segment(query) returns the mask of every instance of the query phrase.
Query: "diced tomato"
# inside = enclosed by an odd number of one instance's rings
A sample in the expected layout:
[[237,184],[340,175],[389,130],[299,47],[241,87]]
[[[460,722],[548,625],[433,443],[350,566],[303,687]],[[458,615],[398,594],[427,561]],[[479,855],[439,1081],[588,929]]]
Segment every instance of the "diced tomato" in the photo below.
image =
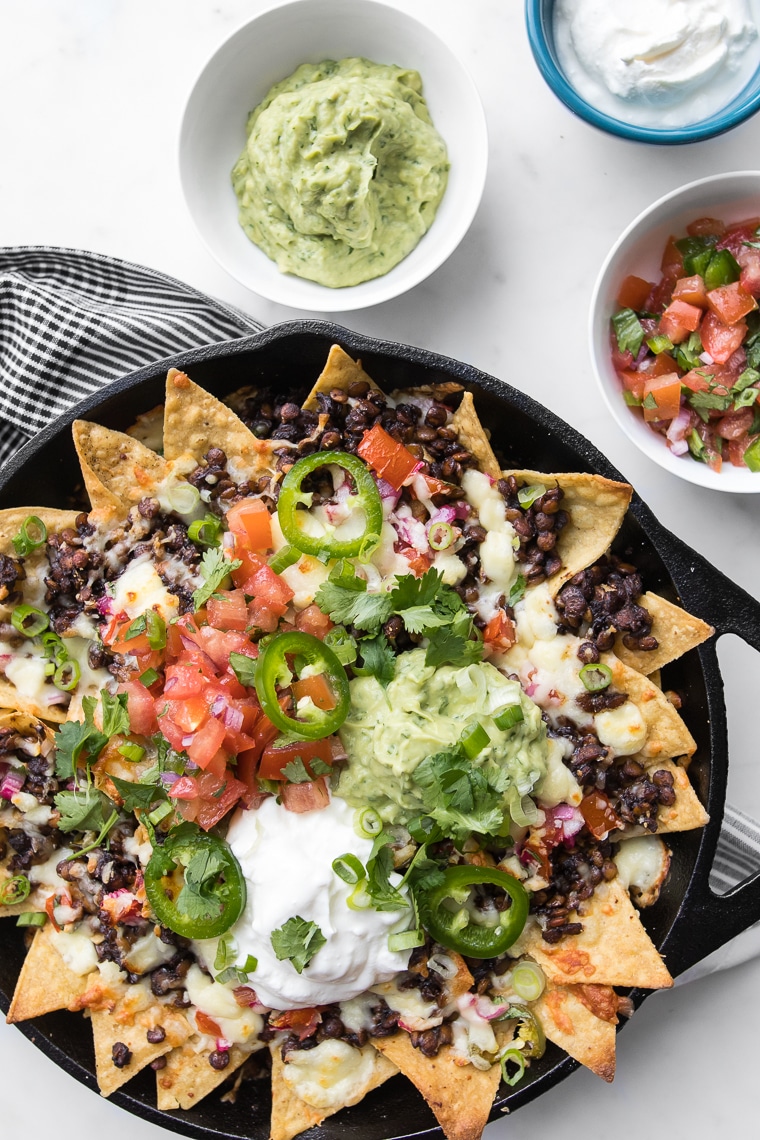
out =
[[157,731],[157,725],[154,699],[147,687],[138,680],[133,680],[119,684],[118,691],[127,693],[127,706],[131,730],[138,735],[150,736]]
[[243,539],[239,536],[234,536],[233,559],[241,561],[241,566],[234,569],[231,573],[232,580],[236,587],[242,587],[245,583],[258,569],[267,564],[266,559],[250,550]]
[[489,621],[483,633],[484,641],[493,648],[499,650],[505,650],[511,648],[516,642],[516,631],[514,622],[500,609]]
[[266,602],[256,599],[249,604],[249,610],[250,624],[265,633],[272,633],[277,629],[279,622],[279,617],[277,613],[270,609]]
[[701,367],[703,368],[691,370],[680,378],[680,383],[695,392],[710,390],[710,384],[706,377],[711,374],[707,366]]
[[271,610],[280,611],[281,616],[294,596],[294,591],[281,576],[276,573],[266,564],[261,567],[245,582],[244,589],[246,594],[268,605]]
[[[680,412],[681,383],[677,373],[671,373],[662,376],[652,377],[645,382],[643,411],[645,421],[668,420],[672,419]],[[656,404],[654,408],[647,407],[648,399],[651,395]]]
[[167,666],[165,674],[164,696],[173,700],[181,700],[200,695],[210,677],[210,671],[202,668],[200,664],[182,661],[178,663]]
[[225,726],[219,721],[212,717],[207,719],[195,733],[192,741],[185,750],[192,761],[205,769],[221,747],[225,737]]
[[247,986],[238,986],[233,989],[233,993],[236,1003],[243,1008],[250,1008],[260,1004],[254,988]]
[[646,374],[642,372],[628,371],[620,371],[618,375],[626,391],[630,392],[639,400],[643,399],[644,382]]
[[734,325],[750,312],[758,307],[757,303],[752,295],[742,289],[741,282],[737,281],[710,291],[707,295],[707,303],[711,311],[726,325]]
[[754,420],[754,412],[752,407],[747,407],[723,416],[715,423],[714,427],[717,435],[726,440],[733,440],[747,434]]
[[375,424],[372,428],[365,432],[357,449],[359,456],[381,477],[398,492],[404,482],[413,472],[419,461],[406,447],[392,438],[380,424]]
[[728,459],[735,467],[746,467],[746,463],[744,459],[744,454],[751,441],[750,435],[744,435],[735,439],[729,440],[727,444],[727,453]]
[[195,733],[208,717],[208,709],[206,701],[202,695],[198,695],[181,700],[167,700],[168,710],[166,715],[187,734]]
[[300,1040],[310,1037],[321,1022],[321,1012],[315,1007],[284,1011],[271,1018],[269,1024],[279,1030],[288,1029],[294,1031]]
[[199,794],[198,783],[194,777],[190,776],[182,776],[175,781],[170,787],[169,792],[171,798],[179,800],[191,800],[197,798]]
[[417,551],[413,547],[401,542],[394,543],[394,550],[405,558],[409,567],[410,572],[417,577],[423,576],[430,567],[431,561],[428,556]]
[[176,809],[182,819],[188,822],[195,822],[201,802],[198,798],[190,800],[179,800],[176,804]]
[[630,308],[637,311],[643,310],[647,299],[653,287],[653,283],[631,274],[622,282],[616,298],[618,305],[623,308]]
[[222,1031],[218,1024],[210,1017],[201,1010],[196,1008],[195,1013],[196,1024],[199,1031],[201,1033],[218,1038],[223,1036]]
[[726,227],[724,223],[717,219],[709,217],[700,217],[685,227],[687,232],[690,236],[713,236],[720,237],[724,235],[726,231]]
[[228,768],[222,777],[206,772],[198,780],[201,801],[198,812],[197,821],[200,827],[207,831],[222,819],[227,813],[246,793],[246,787]]
[[271,516],[267,508],[261,499],[248,497],[242,500],[231,507],[227,513],[226,518],[227,525],[233,534],[241,536],[252,551],[268,551],[272,546]]
[[291,692],[295,701],[309,698],[318,709],[328,711],[335,708],[336,700],[335,695],[324,674],[317,674],[293,682],[291,686]]
[[253,657],[257,655],[254,645],[246,635],[237,631],[225,631],[216,629],[211,626],[205,626],[199,632],[199,638],[204,651],[218,669],[226,669],[229,664],[230,654],[234,652]]
[[187,734],[177,725],[166,714],[162,715],[162,708],[166,706],[166,701],[162,697],[156,701],[156,708],[159,730],[169,742],[173,749],[177,751],[181,751],[185,748],[183,742],[186,738]]
[[703,278],[699,275],[677,279],[672,295],[673,301],[678,300],[703,309],[707,303],[707,295]]
[[582,815],[590,832],[598,839],[604,839],[609,832],[621,827],[623,822],[613,809],[609,799],[603,792],[593,791],[584,797],[579,806]]
[[658,329],[659,333],[668,337],[675,344],[680,343],[688,337],[689,333],[697,329],[702,318],[702,310],[696,306],[680,300],[673,300],[663,313],[660,319]]
[[670,277],[674,280],[681,276],[683,271],[683,258],[681,253],[676,246],[676,238],[672,235],[668,240],[664,250],[661,262],[661,269],[664,277]]
[[303,813],[314,810],[321,810],[329,805],[330,799],[324,777],[319,777],[316,781],[297,784],[287,783],[283,784],[281,794],[283,805],[287,810],[297,813]]
[[750,218],[728,227],[716,245],[718,249],[728,249],[737,257],[745,247],[746,242],[758,240],[756,231],[760,225],[760,218]]
[[700,330],[701,339],[704,348],[715,361],[720,364],[726,363],[732,355],[742,344],[748,330],[745,321],[740,321],[730,326],[725,325],[713,312],[706,312]]
[[333,627],[333,623],[329,617],[322,612],[316,604],[311,604],[296,614],[296,629],[302,632],[308,633],[323,640],[326,633]]
[[325,764],[332,765],[332,750],[329,737],[314,741],[293,742],[279,747],[270,744],[265,747],[261,757],[258,774],[262,779],[283,780],[287,778],[283,773],[283,768],[298,757],[302,759],[310,774],[313,774],[310,765],[312,761],[318,758]]
[[757,298],[760,294],[760,251],[753,251],[757,256],[744,265],[741,271],[739,282],[743,291]]
[[211,597],[207,603],[207,614],[209,624],[218,630],[235,631],[244,631],[248,626],[249,618],[245,594],[241,588],[230,591],[218,591],[216,595]]
[[683,276],[683,265],[681,261],[678,266],[673,267],[660,281],[652,291],[646,302],[646,310],[654,313],[661,313],[671,300],[673,290],[678,279]]

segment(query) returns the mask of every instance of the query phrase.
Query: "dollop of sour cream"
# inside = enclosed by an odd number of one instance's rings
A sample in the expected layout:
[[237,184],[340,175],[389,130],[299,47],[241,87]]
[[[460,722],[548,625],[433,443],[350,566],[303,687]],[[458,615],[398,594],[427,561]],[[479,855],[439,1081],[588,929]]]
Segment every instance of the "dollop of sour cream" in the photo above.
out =
[[[377,983],[387,981],[406,968],[411,951],[393,952],[388,949],[388,934],[408,928],[412,911],[351,910],[347,901],[354,888],[343,882],[332,869],[332,861],[350,851],[365,865],[372,851],[372,842],[357,835],[354,829],[354,809],[336,796],[325,809],[299,814],[287,811],[271,797],[256,810],[239,810],[230,824],[227,840],[243,871],[247,886],[246,910],[230,932],[238,950],[238,963],[242,964],[250,953],[259,961],[249,980],[261,1003],[280,1011],[352,999]],[[271,933],[296,916],[317,924],[326,940],[300,975],[290,960],[278,960],[271,944]],[[401,876],[393,874],[390,880],[397,886]]]
[[758,36],[760,0],[558,0],[554,7],[554,38],[559,62],[569,82],[585,100],[602,112],[629,123],[646,127],[681,127],[697,122],[720,110],[742,91],[760,62],[760,40]]

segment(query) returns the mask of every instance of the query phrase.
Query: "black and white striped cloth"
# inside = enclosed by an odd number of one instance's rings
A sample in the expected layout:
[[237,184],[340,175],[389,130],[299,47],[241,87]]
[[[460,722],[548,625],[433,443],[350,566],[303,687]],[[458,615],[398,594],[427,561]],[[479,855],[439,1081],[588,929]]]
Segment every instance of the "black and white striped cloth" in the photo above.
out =
[[[102,255],[75,250],[40,247],[0,248],[0,464],[63,410],[122,375],[186,349],[245,336],[262,329],[262,325],[250,317],[159,272]],[[760,866],[760,825],[743,813],[728,806],[710,882],[716,893],[724,893]],[[680,978],[679,982],[743,961],[760,952],[760,927],[750,930]]]

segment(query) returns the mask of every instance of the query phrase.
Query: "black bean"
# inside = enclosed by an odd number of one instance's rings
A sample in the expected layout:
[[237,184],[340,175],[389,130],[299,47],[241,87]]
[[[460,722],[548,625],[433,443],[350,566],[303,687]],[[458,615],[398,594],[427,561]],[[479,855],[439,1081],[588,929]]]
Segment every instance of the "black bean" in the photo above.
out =
[[121,1042],[115,1042],[112,1047],[112,1059],[113,1063],[117,1068],[121,1069],[127,1066],[130,1062],[132,1057],[132,1053],[127,1045]]

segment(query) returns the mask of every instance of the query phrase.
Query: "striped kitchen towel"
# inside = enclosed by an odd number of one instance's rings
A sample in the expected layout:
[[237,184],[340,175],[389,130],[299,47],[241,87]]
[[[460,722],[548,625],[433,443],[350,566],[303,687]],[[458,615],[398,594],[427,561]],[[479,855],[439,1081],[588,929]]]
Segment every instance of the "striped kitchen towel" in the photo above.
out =
[[[263,326],[248,316],[157,271],[94,253],[44,247],[0,248],[0,464],[63,410],[124,374],[187,349],[246,336],[261,330]],[[724,893],[760,867],[760,825],[746,815],[728,806],[709,885],[718,893]],[[681,976],[679,983],[734,965],[760,953],[760,925],[756,926]]]

